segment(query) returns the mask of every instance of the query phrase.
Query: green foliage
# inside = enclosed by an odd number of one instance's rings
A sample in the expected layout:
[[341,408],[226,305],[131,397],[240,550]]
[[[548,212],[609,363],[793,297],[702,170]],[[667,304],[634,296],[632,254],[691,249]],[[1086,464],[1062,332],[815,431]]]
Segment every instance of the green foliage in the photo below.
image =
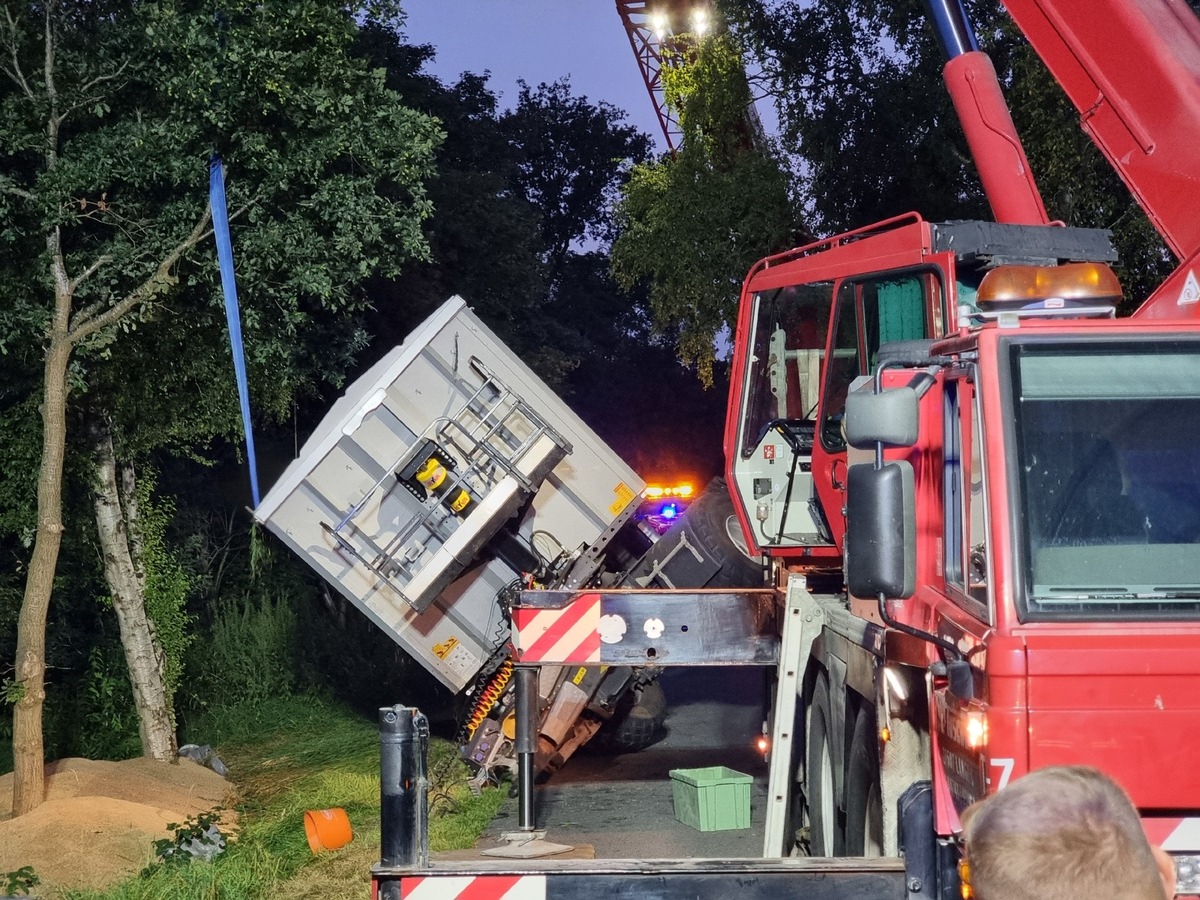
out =
[[195,637],[192,628],[194,618],[187,613],[187,603],[194,579],[181,562],[178,552],[168,546],[166,536],[168,526],[175,514],[175,503],[169,498],[153,494],[157,476],[151,469],[143,468],[137,484],[141,554],[140,558],[145,574],[145,591],[146,611],[153,623],[159,648],[164,654],[163,682],[167,697],[173,698],[180,685],[184,656]]
[[566,79],[538,86],[518,85],[514,108],[503,112],[485,74],[466,73],[451,86],[419,72],[434,50],[430,47],[399,47],[378,32],[365,28],[359,38],[377,64],[386,67],[388,83],[415,107],[440,118],[448,136],[438,155],[439,178],[429,186],[436,213],[428,226],[431,262],[413,266],[396,284],[381,284],[375,295],[375,310],[365,321],[380,353],[399,342],[421,318],[451,295],[461,294],[508,345],[557,390],[591,348],[592,333],[573,319],[577,308],[566,308],[576,296],[612,288],[603,269],[576,265],[594,249],[600,252],[612,237],[613,203],[631,165],[646,158],[650,145],[613,106],[573,94]]
[[541,212],[541,231],[553,272],[559,271],[572,244],[585,238],[606,242],[612,238],[612,209],[616,201],[619,184],[630,166],[649,158],[650,140],[630,125],[624,124],[625,114],[607,102],[591,103],[586,97],[572,96],[569,81],[564,78],[549,84],[542,83],[535,89],[520,81],[516,107],[501,119],[502,132],[509,136],[514,156],[514,180],[519,192]]
[[[987,217],[987,206],[958,122],[940,75],[944,62],[920,0],[850,0],[834,4],[792,0],[721,0],[735,33],[751,48],[766,73],[777,109],[784,152],[796,159],[800,191],[814,232],[835,233],[915,210],[934,220]],[[996,3],[968,2],[970,16],[980,35],[991,35],[1002,13]]]
[[25,686],[23,682],[14,681],[12,678],[6,677],[0,683],[0,690],[2,690],[2,698],[4,702],[11,705],[17,703],[24,697],[25,691]]
[[[119,5],[93,19],[85,11],[58,22],[57,84],[63,96],[73,96],[90,79],[89,103],[69,109],[70,136],[41,178],[44,101],[36,78],[32,98],[13,91],[0,104],[0,115],[14,126],[5,150],[12,152],[13,230],[37,235],[54,226],[66,229],[69,276],[99,265],[94,275],[80,279],[75,295],[94,314],[113,306],[150,278],[166,253],[184,239],[207,208],[207,159],[215,149],[225,161],[249,372],[258,414],[278,418],[291,412],[293,396],[318,381],[336,381],[366,338],[347,316],[367,305],[359,284],[372,275],[392,276],[427,250],[420,226],[432,209],[424,190],[440,135],[434,120],[408,108],[352,50],[362,5],[283,0],[255,4],[173,2]],[[115,328],[104,329],[81,348],[80,383],[115,420],[119,450],[127,455],[164,446],[183,448],[237,432],[239,421],[212,245],[204,241]],[[44,290],[16,294],[14,309],[34,324],[27,333],[37,334],[49,295],[49,261],[40,253],[20,260],[22,271],[39,271]],[[36,75],[41,25],[31,8],[12,28],[19,64]]]
[[218,702],[224,705],[253,704],[290,695],[297,684],[295,669],[297,618],[291,597],[264,590],[246,593],[223,604],[216,613],[207,641],[197,646],[191,656],[189,687],[189,705],[201,707]]
[[5,885],[5,895],[15,895],[28,894],[40,883],[40,879],[32,866],[23,866],[16,870],[0,873],[0,884]]
[[207,811],[189,817],[182,823],[169,823],[167,827],[172,836],[154,842],[154,853],[159,862],[152,864],[142,871],[139,877],[146,878],[151,876],[159,865],[181,865],[189,863],[198,858],[209,859],[224,849],[225,841],[219,829],[222,811],[218,806]]
[[79,746],[84,755],[93,759],[126,759],[141,754],[139,725],[127,669],[120,645],[114,642],[93,647],[89,655],[89,667],[84,679],[84,702],[81,707],[82,728],[79,737]]
[[706,386],[713,382],[714,339],[723,325],[733,321],[742,282],[750,266],[761,257],[788,246],[796,228],[785,174],[778,161],[751,145],[745,117],[750,95],[742,68],[740,48],[723,34],[700,41],[692,60],[670,68],[667,96],[679,106],[679,120],[685,136],[679,154],[634,168],[619,210],[620,234],[612,249],[612,271],[620,287],[630,291],[643,282],[649,283],[649,306],[659,331],[675,335],[681,360],[695,367]]
[[40,447],[40,399],[28,377],[28,369],[21,365],[22,361],[37,366],[37,361],[28,357],[20,360],[0,357],[0,374],[6,375],[4,386],[0,388],[0,470],[4,474],[0,481],[0,548],[30,545],[36,523],[36,480]]

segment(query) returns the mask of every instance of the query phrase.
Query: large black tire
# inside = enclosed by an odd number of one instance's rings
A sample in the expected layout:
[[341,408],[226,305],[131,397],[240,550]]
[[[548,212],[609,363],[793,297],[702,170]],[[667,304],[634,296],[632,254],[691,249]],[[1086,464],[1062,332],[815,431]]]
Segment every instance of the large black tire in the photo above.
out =
[[807,801],[810,830],[809,842],[811,855],[818,857],[842,856],[843,832],[838,819],[830,741],[832,724],[827,677],[822,674],[817,677],[808,713],[806,760],[806,773]]
[[851,740],[846,790],[846,855],[858,857],[879,857],[883,855],[883,825],[878,742],[873,711],[864,706],[857,714]]
[[[635,567],[621,576],[618,585],[627,587],[710,588],[754,588],[763,586],[765,577],[761,559],[749,555],[723,477],[714,479],[682,513],[671,528],[655,543]],[[661,573],[652,577],[661,563],[666,565],[666,578]],[[680,550],[680,544],[685,538],[688,546]],[[703,559],[696,559],[695,550]]]
[[665,722],[667,707],[665,694],[660,684],[656,681],[628,691],[622,698],[613,715],[601,728],[589,744],[591,748],[605,752],[636,752],[653,744],[658,738]]
[[702,548],[720,563],[720,570],[702,587],[717,588],[742,588],[763,586],[764,578],[762,563],[758,558],[749,555],[724,478],[719,477],[712,480],[696,500],[683,512],[683,522]]

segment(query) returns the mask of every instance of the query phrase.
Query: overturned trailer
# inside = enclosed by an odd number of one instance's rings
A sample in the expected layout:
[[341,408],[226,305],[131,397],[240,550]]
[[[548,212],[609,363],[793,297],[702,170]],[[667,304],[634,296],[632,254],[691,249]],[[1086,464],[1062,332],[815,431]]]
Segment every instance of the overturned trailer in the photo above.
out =
[[[750,560],[721,544],[726,530],[704,525],[705,520],[731,516],[723,490],[697,501],[699,512],[665,538],[633,520],[645,482],[479,320],[462,299],[455,296],[353,384],[336,403],[256,510],[254,516],[450,690],[470,693],[474,705],[463,727],[464,754],[483,771],[513,766],[510,676],[510,606],[519,589],[532,586],[573,589],[590,585],[701,586],[758,575]],[[537,683],[543,709],[538,741],[542,766],[559,764],[604,726],[616,744],[632,750],[652,739],[666,710],[651,667],[543,667]]]

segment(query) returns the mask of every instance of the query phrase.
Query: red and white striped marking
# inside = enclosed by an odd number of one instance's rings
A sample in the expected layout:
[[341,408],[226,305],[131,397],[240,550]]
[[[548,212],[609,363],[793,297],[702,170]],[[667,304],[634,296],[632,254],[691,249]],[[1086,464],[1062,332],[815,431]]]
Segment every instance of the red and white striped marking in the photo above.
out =
[[479,900],[546,900],[546,875],[439,876],[430,877],[406,877],[401,880],[401,900]]
[[587,664],[600,662],[600,638],[598,630],[601,612],[601,598],[599,594],[583,594],[562,609],[538,609],[518,607],[513,611],[517,657],[522,663],[572,663]]
[[1200,853],[1200,818],[1191,817],[1189,818],[1142,818],[1143,827],[1151,843],[1158,845],[1168,852],[1185,853]]

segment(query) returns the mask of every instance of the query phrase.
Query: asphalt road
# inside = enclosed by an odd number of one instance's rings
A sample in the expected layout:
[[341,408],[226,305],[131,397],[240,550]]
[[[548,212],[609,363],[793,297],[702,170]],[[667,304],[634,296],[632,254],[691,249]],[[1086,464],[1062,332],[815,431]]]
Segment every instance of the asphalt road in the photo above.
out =
[[[762,729],[764,680],[762,669],[743,667],[670,668],[661,677],[669,708],[664,737],[650,748],[634,754],[604,756],[583,752],[573,757],[550,781],[537,787],[535,820],[538,828],[547,830],[546,841],[593,849],[596,859],[728,857],[759,857],[762,853],[767,768],[753,744]],[[752,776],[750,828],[702,833],[674,818],[670,769],[724,766]],[[502,832],[517,830],[517,807],[515,799],[509,801],[480,841],[478,849],[497,846]]]

